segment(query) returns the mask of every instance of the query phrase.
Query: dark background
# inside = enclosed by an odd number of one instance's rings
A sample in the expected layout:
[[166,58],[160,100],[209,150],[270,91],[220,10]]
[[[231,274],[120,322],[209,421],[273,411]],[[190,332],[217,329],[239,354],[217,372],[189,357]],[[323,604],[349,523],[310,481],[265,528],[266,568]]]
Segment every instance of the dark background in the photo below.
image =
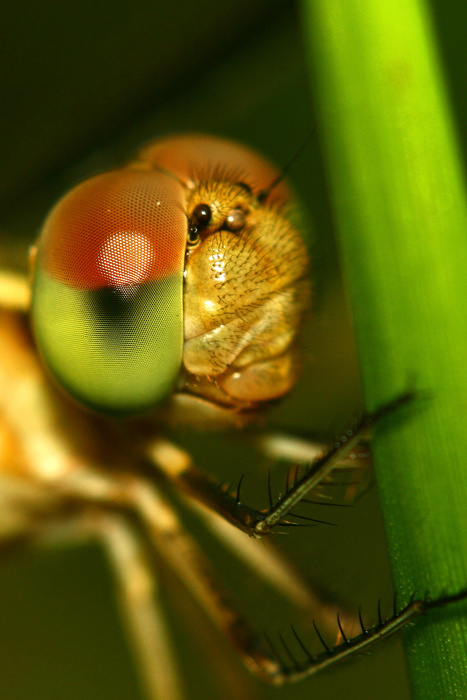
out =
[[[306,330],[305,371],[296,392],[274,413],[273,420],[284,427],[331,434],[353,417],[361,405],[355,349],[333,242],[332,212],[320,150],[320,126],[315,117],[298,12],[294,3],[278,0],[202,0],[179,3],[143,0],[103,2],[49,0],[6,5],[2,16],[0,124],[0,220],[2,265],[24,270],[28,245],[33,241],[49,208],[61,193],[87,175],[124,162],[141,143],[172,131],[201,131],[235,137],[259,149],[280,165],[287,163],[312,132],[311,141],[290,174],[302,200],[311,231],[309,242],[314,256],[315,312]],[[0,568],[0,697],[10,700],[130,699],[140,697],[132,661],[117,613],[111,573],[97,546],[49,552],[14,552]],[[281,689],[265,689],[248,675],[228,647],[222,644],[180,586],[163,570],[162,575],[189,698],[226,698],[233,672],[247,697],[283,700],[306,698],[409,698],[400,641],[391,640],[372,655],[299,685]],[[374,488],[350,511],[331,515],[340,527],[303,530],[279,542],[309,577],[319,577],[344,598],[374,615],[380,595],[390,604],[391,588],[376,492]],[[285,630],[299,615],[218,548],[190,518],[187,523],[201,539],[239,604],[261,629]],[[209,434],[200,436],[182,435],[179,441],[192,449],[199,463],[228,481],[236,479],[248,467],[244,498],[265,506],[266,492],[265,473],[247,441]],[[465,145],[465,37],[467,6],[437,0],[432,7],[458,126]]]

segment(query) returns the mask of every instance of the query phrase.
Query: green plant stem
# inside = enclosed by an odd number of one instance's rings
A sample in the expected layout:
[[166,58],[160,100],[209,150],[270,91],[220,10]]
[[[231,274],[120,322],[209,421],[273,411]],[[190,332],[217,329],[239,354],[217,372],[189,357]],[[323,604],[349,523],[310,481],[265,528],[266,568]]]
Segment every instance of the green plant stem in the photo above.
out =
[[[308,0],[303,7],[312,69],[324,137],[343,268],[354,317],[367,407],[371,409],[414,383],[421,396],[399,420],[389,421],[376,435],[374,447],[375,466],[383,507],[395,583],[403,598],[416,591],[434,596],[445,590],[454,591],[467,586],[467,213],[463,175],[442,79],[430,18],[424,0]],[[467,697],[467,608],[462,604],[433,614],[405,634],[414,697],[424,700]]]

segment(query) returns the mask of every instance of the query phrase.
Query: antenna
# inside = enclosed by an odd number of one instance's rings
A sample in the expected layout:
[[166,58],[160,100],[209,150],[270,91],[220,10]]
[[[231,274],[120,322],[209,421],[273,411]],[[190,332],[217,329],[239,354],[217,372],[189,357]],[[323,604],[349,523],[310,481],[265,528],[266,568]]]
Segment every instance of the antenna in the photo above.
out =
[[281,171],[268,187],[260,191],[257,196],[257,202],[261,204],[263,202],[267,199],[273,189],[282,181],[283,181],[287,173],[293,164],[302,154],[305,149],[308,145],[314,132],[313,130],[300,147],[294,154],[287,164],[281,169]]

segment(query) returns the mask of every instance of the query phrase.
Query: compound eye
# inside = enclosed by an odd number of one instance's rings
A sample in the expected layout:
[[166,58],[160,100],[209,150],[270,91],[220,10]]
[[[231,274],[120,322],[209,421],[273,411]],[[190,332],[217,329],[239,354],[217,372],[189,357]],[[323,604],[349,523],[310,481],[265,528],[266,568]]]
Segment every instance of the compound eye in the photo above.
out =
[[246,221],[246,215],[243,209],[239,208],[235,208],[231,210],[226,218],[224,228],[232,232],[237,232],[244,228]]
[[100,412],[123,415],[145,411],[165,399],[171,390],[180,370],[183,344],[183,275],[186,241],[186,219],[183,213],[183,191],[179,184],[161,173],[135,170],[129,167],[95,177],[77,186],[55,206],[44,225],[39,241],[33,284],[32,319],[36,341],[44,361],[53,375],[70,394],[82,403]]
[[190,219],[194,226],[198,228],[203,228],[207,226],[211,222],[212,216],[212,212],[210,206],[204,203],[200,203],[194,207]]

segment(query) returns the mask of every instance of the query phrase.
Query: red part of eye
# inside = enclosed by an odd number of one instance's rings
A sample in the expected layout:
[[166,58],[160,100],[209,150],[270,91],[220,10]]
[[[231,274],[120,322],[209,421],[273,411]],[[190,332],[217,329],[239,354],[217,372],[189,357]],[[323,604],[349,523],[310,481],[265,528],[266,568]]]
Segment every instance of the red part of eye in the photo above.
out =
[[[144,148],[139,155],[142,160],[165,169],[185,182],[192,180],[202,180],[217,172],[236,175],[235,179],[246,183],[256,194],[268,188],[277,178],[279,171],[265,159],[253,151],[235,142],[215,137],[196,134],[187,134],[156,141]],[[284,182],[280,182],[273,189],[268,198],[268,202],[282,202],[290,198],[290,190]]]
[[40,241],[40,262],[51,277],[74,287],[86,289],[132,285],[163,278],[183,270],[186,241],[186,218],[183,211],[183,191],[181,185],[166,175],[155,171],[142,171],[129,167],[97,176],[79,185],[62,199],[52,211],[44,225]]

